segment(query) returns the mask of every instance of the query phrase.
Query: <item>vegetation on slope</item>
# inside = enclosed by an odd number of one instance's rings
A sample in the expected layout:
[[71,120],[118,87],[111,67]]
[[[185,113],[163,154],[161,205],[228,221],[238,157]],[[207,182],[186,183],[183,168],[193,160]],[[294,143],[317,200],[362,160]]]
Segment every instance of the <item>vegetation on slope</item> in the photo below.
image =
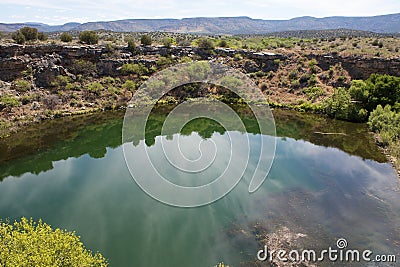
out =
[[0,266],[9,267],[21,267],[25,266],[46,267],[53,266],[66,267],[71,266],[94,267],[106,267],[108,264],[104,257],[99,253],[94,254],[85,248],[81,242],[79,237],[73,232],[68,232],[64,230],[57,229],[53,230],[49,225],[41,221],[36,223],[31,219],[22,218],[22,219],[11,224],[6,222],[0,222]]

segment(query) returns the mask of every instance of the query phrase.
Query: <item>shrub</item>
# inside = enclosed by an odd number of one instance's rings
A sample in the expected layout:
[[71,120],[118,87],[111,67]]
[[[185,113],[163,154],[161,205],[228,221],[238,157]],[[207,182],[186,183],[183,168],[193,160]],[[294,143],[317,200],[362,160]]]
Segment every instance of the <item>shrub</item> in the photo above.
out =
[[17,98],[11,95],[5,95],[0,98],[0,108],[10,108],[21,105]]
[[100,91],[104,90],[104,88],[102,84],[98,82],[93,82],[89,84],[84,87],[90,92],[98,94]]
[[97,44],[99,39],[99,37],[95,31],[82,31],[79,35],[79,39],[82,43],[91,44]]
[[142,64],[137,64],[131,63],[133,64],[126,64],[122,65],[121,70],[123,74],[137,74],[141,76],[142,75],[146,74],[148,71],[147,67]]
[[162,56],[156,61],[156,65],[159,67],[168,66],[166,65],[171,65],[173,63],[173,59],[170,57],[165,57]]
[[363,108],[359,105],[353,101],[352,102],[351,96],[348,90],[340,87],[341,88],[336,89],[333,95],[329,98],[324,101],[323,105],[323,109],[325,113],[329,116],[333,118],[351,121],[358,122],[363,122],[367,120],[368,116],[368,111]]
[[319,62],[315,59],[313,59],[309,61],[308,64],[310,68],[311,68],[317,65],[318,63]]
[[379,45],[379,41],[380,40],[376,39],[371,43],[373,46],[378,46]]
[[133,92],[136,90],[137,86],[134,81],[130,80],[126,80],[124,84],[123,83],[122,88],[128,91]]
[[62,33],[60,36],[60,40],[63,42],[71,42],[73,38],[72,35],[66,32]]
[[391,110],[391,105],[386,105],[383,109],[381,105],[378,105],[375,110],[371,112],[368,122],[368,124],[371,130],[378,133],[385,131],[390,133],[393,137],[394,140],[400,137],[400,113],[396,113],[396,112]]
[[304,93],[307,95],[308,99],[313,101],[319,97],[323,95],[324,95],[324,91],[319,87],[310,87],[305,89],[304,88]]
[[28,27],[24,27],[19,30],[24,36],[26,41],[36,41],[38,38],[38,30],[36,28]]
[[163,38],[162,42],[163,46],[168,47],[166,48],[170,48],[173,43],[174,43],[174,39],[169,37],[164,37],[166,38]]
[[41,221],[37,223],[30,219],[22,218],[21,221],[12,224],[0,222],[0,265],[17,267],[30,266],[42,267],[55,266],[65,267],[70,266],[83,266],[106,267],[107,263],[104,257],[99,253],[94,254],[85,248],[81,242],[79,237],[73,232],[68,232],[64,230],[57,229],[53,230],[51,226]]
[[95,72],[96,70],[96,65],[93,63],[89,61],[85,60],[74,60],[72,65],[71,68],[71,72],[75,74],[82,74],[87,75]]
[[16,31],[16,32],[12,34],[12,38],[16,43],[20,44],[24,44],[26,42],[26,38],[25,37],[20,31]]
[[56,87],[59,86],[65,86],[70,82],[73,80],[68,76],[58,75],[55,80],[51,83],[51,85]]
[[351,98],[349,92],[344,88],[339,87],[341,88],[336,89],[333,95],[324,102],[324,110],[326,114],[333,118],[347,120],[349,119],[349,112],[351,104]]
[[228,44],[226,40],[220,40],[220,42],[218,44],[219,47],[225,47],[223,48],[228,47]]
[[145,46],[150,46],[152,44],[152,40],[151,36],[150,36],[146,34],[145,34],[141,36],[141,44]]
[[276,66],[279,66],[281,62],[280,59],[276,59],[273,61]]
[[212,41],[208,38],[203,38],[199,39],[197,43],[198,47],[203,49],[210,50],[214,49],[214,45]]
[[387,75],[372,74],[365,82],[366,89],[368,92],[368,97],[367,104],[368,110],[372,111],[375,107],[379,104],[383,106],[389,105],[393,106],[396,102],[400,102],[400,77],[398,77]]
[[314,86],[317,82],[317,76],[314,74],[313,74],[309,77],[308,81],[308,85],[310,86]]
[[135,41],[131,38],[130,37],[127,41],[128,46],[127,47],[130,52],[134,53],[136,50],[136,45]]
[[17,91],[20,92],[25,92],[31,89],[32,86],[30,82],[25,80],[18,80],[14,81],[15,86]]
[[42,32],[39,32],[37,36],[38,40],[42,41],[46,41],[48,39],[48,35]]

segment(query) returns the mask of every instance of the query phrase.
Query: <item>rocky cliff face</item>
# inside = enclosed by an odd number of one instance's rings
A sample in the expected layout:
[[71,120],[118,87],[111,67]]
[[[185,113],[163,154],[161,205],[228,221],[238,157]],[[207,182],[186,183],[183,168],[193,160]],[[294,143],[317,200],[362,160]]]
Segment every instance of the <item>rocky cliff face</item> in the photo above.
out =
[[[254,62],[254,64],[246,60],[242,67],[246,72],[255,72],[261,70],[265,72],[276,70],[275,59],[291,61],[290,56],[285,56],[267,53],[259,53],[242,50],[236,51],[229,49],[216,49],[211,52],[202,49],[190,47],[174,47],[170,49],[163,47],[139,47],[137,53],[143,56],[134,55],[122,47],[117,48],[111,55],[106,47],[96,46],[72,46],[50,45],[2,45],[0,48],[0,80],[10,82],[23,76],[27,71],[33,74],[35,85],[39,87],[48,87],[57,75],[64,75],[73,76],[73,65],[75,60],[84,60],[94,63],[96,68],[94,75],[103,76],[118,76],[120,72],[118,70],[124,63],[136,63],[140,62],[149,67],[154,66],[155,60],[151,56],[159,55],[163,56],[172,55],[173,57],[196,56],[196,58],[209,60],[218,57],[233,57],[237,54]],[[314,58],[318,61],[318,66],[325,71],[334,65],[340,64],[348,72],[352,79],[366,79],[373,73],[386,74],[400,76],[400,59],[394,59],[347,57],[320,55],[308,55],[309,59]]]
[[322,69],[327,70],[331,66],[337,64],[341,64],[344,69],[348,72],[352,79],[361,79],[365,80],[373,73],[393,75],[394,76],[400,76],[400,59],[391,59],[389,60],[381,58],[372,58],[350,57],[329,56],[325,55],[309,55],[318,61],[318,64]]
[[236,52],[230,49],[217,49],[211,52],[206,50],[192,47],[175,47],[171,48],[159,47],[139,47],[136,52],[143,57],[139,57],[129,52],[126,48],[122,47],[117,48],[111,55],[106,47],[94,46],[71,46],[49,45],[34,46],[12,45],[0,46],[0,79],[4,81],[10,81],[23,77],[23,72],[29,71],[33,72],[35,84],[40,87],[47,87],[57,75],[72,75],[71,70],[73,67],[74,60],[83,60],[91,62],[96,65],[96,71],[95,75],[102,76],[116,76],[120,73],[117,71],[124,63],[136,63],[140,62],[149,67],[153,66],[155,62],[150,56],[171,56],[179,58],[185,56],[196,56],[200,59],[212,59],[213,57],[220,56],[233,57],[237,52],[243,56],[256,61],[261,61],[271,66],[266,71],[273,70],[273,60],[284,58],[280,55],[248,52],[244,50]]

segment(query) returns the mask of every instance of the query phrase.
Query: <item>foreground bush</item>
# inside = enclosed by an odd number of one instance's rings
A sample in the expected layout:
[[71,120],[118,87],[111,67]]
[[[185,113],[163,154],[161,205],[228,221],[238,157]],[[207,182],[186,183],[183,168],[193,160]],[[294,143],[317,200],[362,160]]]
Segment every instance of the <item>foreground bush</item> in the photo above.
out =
[[0,222],[0,266],[9,267],[20,267],[24,266],[47,267],[51,266],[68,267],[72,266],[93,267],[102,267],[108,265],[105,259],[101,254],[97,253],[93,255],[91,251],[86,250],[75,233],[57,229],[53,230],[50,226],[40,221],[36,224],[32,219],[28,221],[26,218],[22,218],[20,222],[15,222],[12,224]]

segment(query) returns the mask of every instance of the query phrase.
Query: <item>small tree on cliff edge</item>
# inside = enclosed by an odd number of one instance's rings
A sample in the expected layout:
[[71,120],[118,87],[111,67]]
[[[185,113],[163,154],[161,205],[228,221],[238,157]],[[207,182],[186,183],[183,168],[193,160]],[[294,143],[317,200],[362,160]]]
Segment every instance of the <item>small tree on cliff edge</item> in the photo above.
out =
[[99,39],[99,37],[96,33],[95,31],[82,31],[79,35],[79,39],[82,43],[91,44],[97,44]]

